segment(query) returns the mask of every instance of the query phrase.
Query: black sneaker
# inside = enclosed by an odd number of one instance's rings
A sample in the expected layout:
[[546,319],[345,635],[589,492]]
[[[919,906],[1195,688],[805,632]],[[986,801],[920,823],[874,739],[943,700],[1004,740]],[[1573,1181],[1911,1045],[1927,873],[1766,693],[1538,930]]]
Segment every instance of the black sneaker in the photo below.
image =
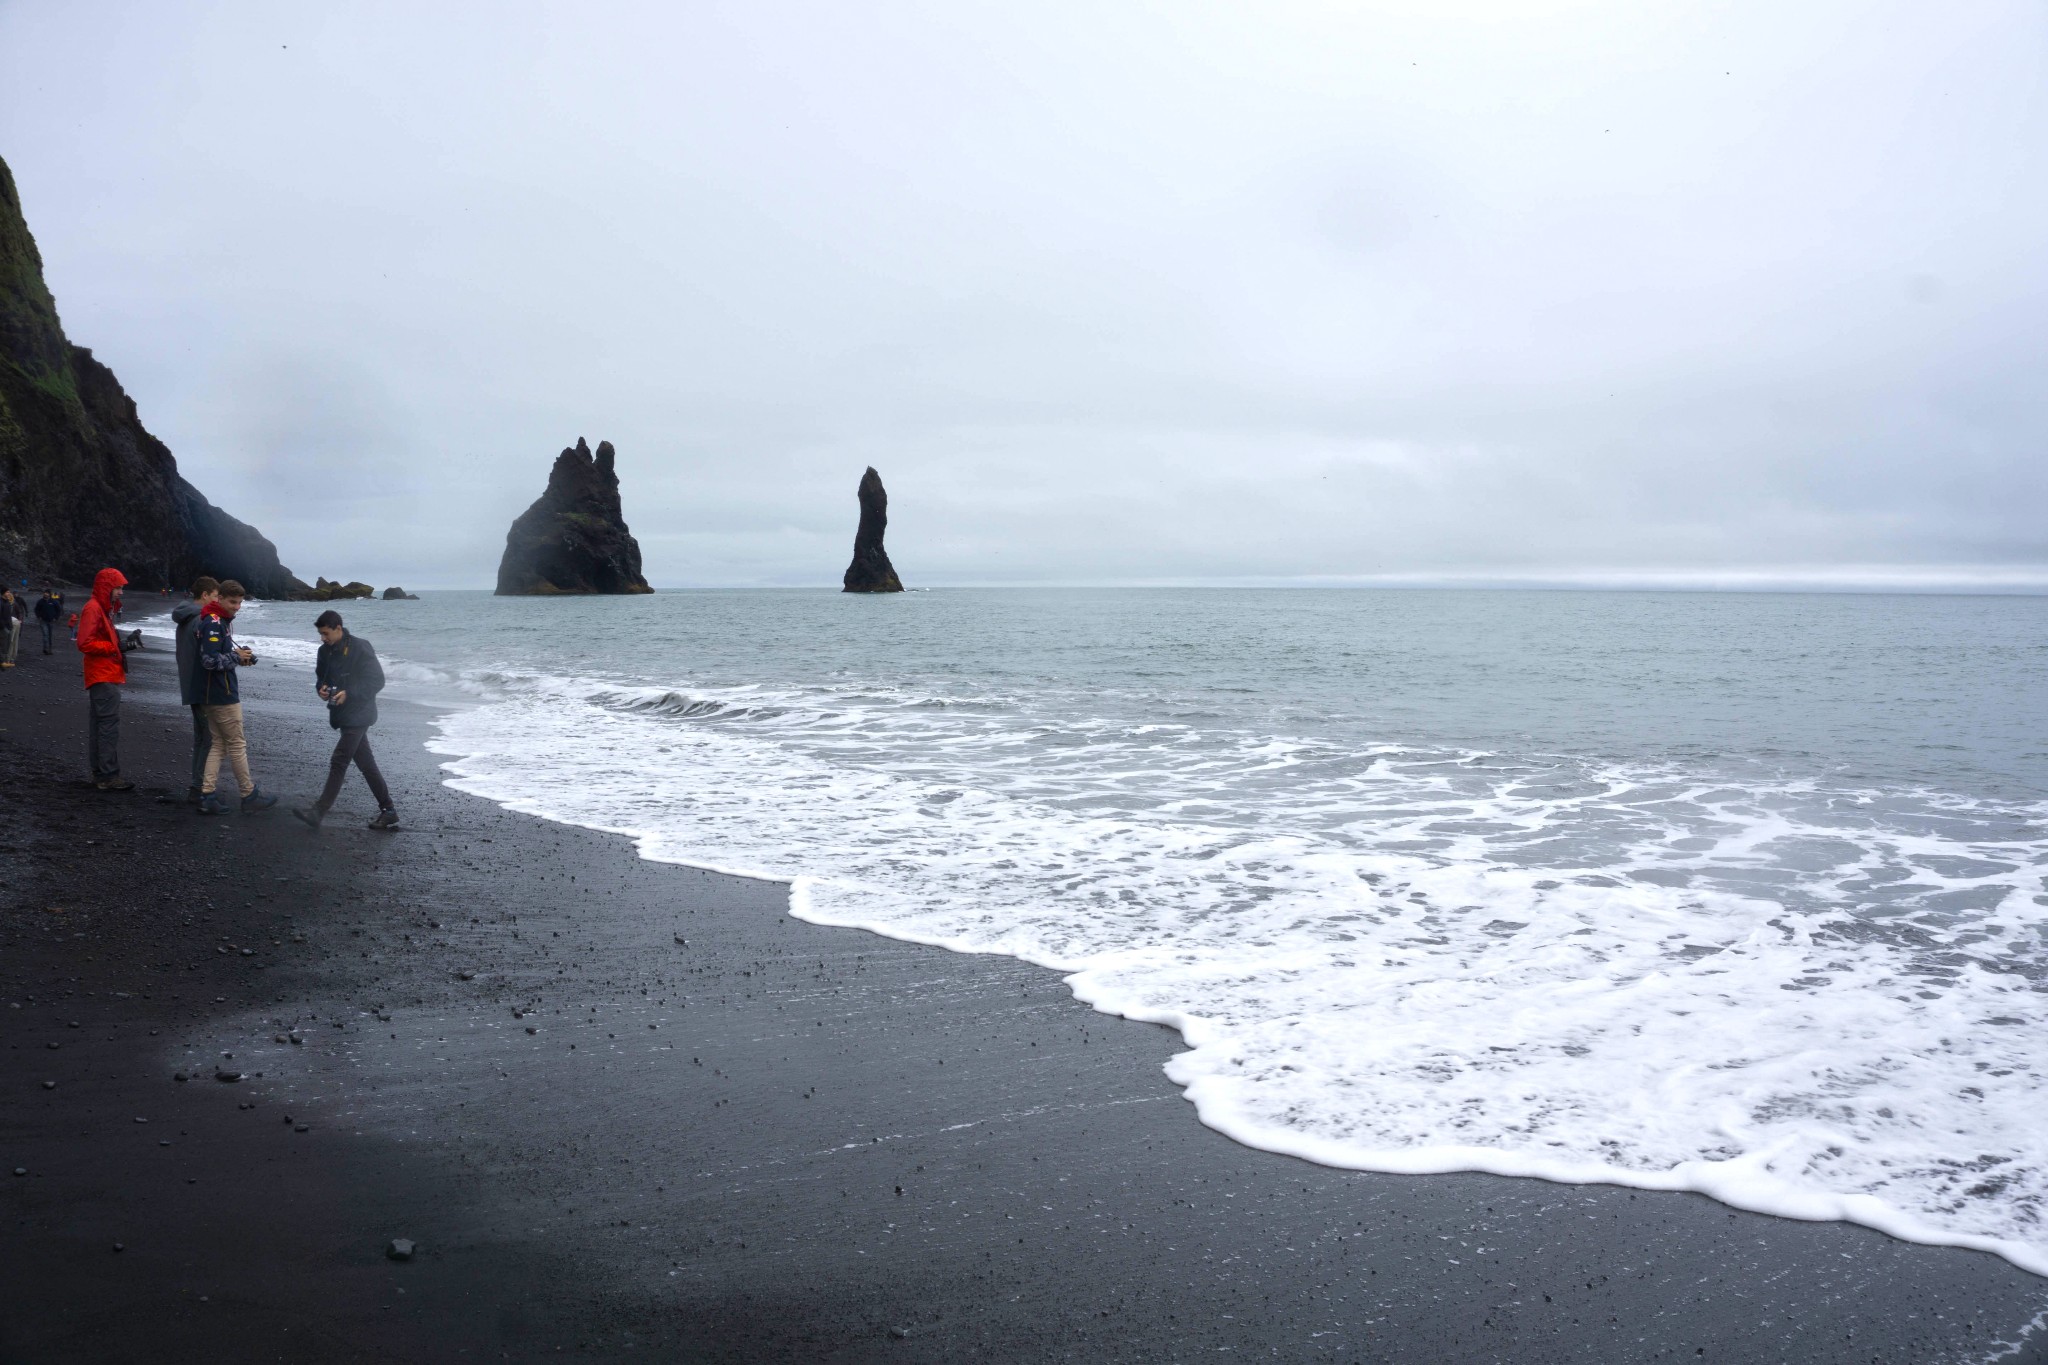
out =
[[273,795],[268,795],[258,789],[241,798],[240,809],[243,814],[268,810],[277,804],[278,798]]
[[318,832],[324,818],[324,813],[316,806],[298,806],[291,809],[291,814],[297,819],[308,826],[311,831]]
[[368,828],[375,830],[395,830],[399,828],[399,817],[394,808],[384,808],[368,823]]
[[228,814],[230,810],[227,800],[217,792],[203,795],[197,811],[203,816],[223,816]]
[[95,788],[100,791],[123,792],[133,790],[136,784],[123,778],[117,776],[112,778],[99,780],[94,783]]
[[188,786],[185,803],[196,806],[202,803],[203,794],[198,786]]

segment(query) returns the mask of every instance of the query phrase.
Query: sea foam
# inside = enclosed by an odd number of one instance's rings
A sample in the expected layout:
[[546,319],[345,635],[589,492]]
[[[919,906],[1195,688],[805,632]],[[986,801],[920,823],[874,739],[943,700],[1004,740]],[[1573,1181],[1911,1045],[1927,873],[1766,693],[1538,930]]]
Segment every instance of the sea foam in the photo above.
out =
[[646,857],[792,881],[796,915],[959,951],[1008,954],[1060,972],[1095,1009],[1176,1027],[1190,1046],[1167,1065],[1206,1123],[1247,1144],[1336,1166],[1395,1172],[1473,1171],[1701,1192],[1734,1206],[1793,1218],[1854,1221],[1913,1241],[1977,1248],[2048,1275],[2048,1140],[2043,1131],[2043,905],[2048,810],[1919,791],[1691,774],[1677,767],[1297,740],[1215,729],[1193,712],[1136,723],[1021,710],[1003,698],[895,692],[887,688],[638,687],[506,670],[468,675],[478,706],[446,716],[435,744],[458,787],[544,817],[633,835]]

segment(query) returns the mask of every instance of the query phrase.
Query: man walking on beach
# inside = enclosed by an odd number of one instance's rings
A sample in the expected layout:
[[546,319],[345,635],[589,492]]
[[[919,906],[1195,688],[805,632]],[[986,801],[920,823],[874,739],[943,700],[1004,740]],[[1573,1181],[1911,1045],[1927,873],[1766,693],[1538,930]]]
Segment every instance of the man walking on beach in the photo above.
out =
[[4,634],[4,640],[0,640],[0,668],[12,669],[15,665],[20,632],[25,616],[25,606],[17,596],[11,586],[0,586],[0,634]]
[[377,719],[376,698],[385,681],[380,662],[371,643],[347,632],[341,614],[329,609],[316,618],[315,626],[323,642],[316,657],[316,692],[328,705],[330,726],[340,732],[331,758],[329,775],[321,796],[309,807],[294,808],[293,814],[316,832],[338,796],[351,761],[358,767],[378,804],[378,812],[368,826],[377,830],[396,830],[400,821],[366,735]]
[[63,613],[63,598],[55,589],[47,585],[43,595],[37,600],[34,613],[40,627],[43,655],[52,655],[55,628]]
[[203,763],[199,809],[202,815],[225,815],[230,807],[215,791],[221,761],[224,756],[230,764],[241,794],[240,809],[245,813],[267,810],[278,798],[261,793],[250,774],[239,693],[238,667],[255,663],[254,653],[234,643],[230,624],[244,602],[245,591],[239,581],[229,580],[220,583],[218,597],[202,607],[196,626],[200,665],[203,674],[201,694],[210,732],[210,745]]
[[201,575],[192,585],[190,600],[174,607],[171,614],[175,630],[176,661],[182,700],[190,709],[192,721],[192,764],[187,800],[195,806],[201,802],[204,764],[211,747],[211,733],[206,714],[205,695],[206,675],[200,664],[197,619],[206,605],[218,599],[220,584],[213,577]]
[[121,776],[118,745],[121,687],[126,681],[123,647],[113,627],[112,612],[127,581],[120,571],[109,566],[96,574],[92,595],[76,618],[74,639],[83,657],[83,679],[89,702],[88,757],[94,787],[102,791],[129,791],[135,785]]

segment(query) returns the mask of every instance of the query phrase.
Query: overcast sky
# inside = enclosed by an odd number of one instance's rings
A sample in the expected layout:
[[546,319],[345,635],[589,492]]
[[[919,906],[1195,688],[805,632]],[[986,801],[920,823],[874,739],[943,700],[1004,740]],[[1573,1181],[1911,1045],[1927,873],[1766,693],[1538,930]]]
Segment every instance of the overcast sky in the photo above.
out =
[[273,538],[297,573],[421,586],[488,586],[510,521],[540,491],[553,454],[579,436],[616,443],[627,514],[655,585],[835,583],[849,555],[861,469],[875,464],[892,492],[891,552],[906,582],[1548,577],[2048,583],[2048,9],[2037,3],[1562,4],[1102,3],[229,4],[0,0],[0,132],[69,335],[111,364],[196,485]]

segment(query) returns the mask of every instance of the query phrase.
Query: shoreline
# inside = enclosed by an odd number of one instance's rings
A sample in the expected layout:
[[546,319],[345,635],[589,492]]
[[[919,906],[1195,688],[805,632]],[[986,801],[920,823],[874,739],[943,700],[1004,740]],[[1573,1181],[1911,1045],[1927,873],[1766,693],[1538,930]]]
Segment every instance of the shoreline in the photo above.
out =
[[[4,675],[0,751],[14,829],[27,831],[3,910],[9,1104],[0,1134],[14,1236],[3,1261],[17,1305],[0,1322],[0,1360],[125,1359],[148,1330],[154,1358],[354,1359],[374,1348],[454,1359],[637,1358],[651,1349],[721,1360],[1181,1359],[1228,1350],[1288,1359],[1478,1360],[1739,1359],[1990,1361],[2048,1358],[2038,1327],[2048,1285],[1990,1255],[1904,1244],[1862,1228],[1743,1214],[1700,1197],[1469,1174],[1422,1177],[1349,1172],[1248,1148],[1202,1125],[1162,1070],[1179,1037],[1092,1010],[1046,969],[811,924],[790,914],[786,887],[649,862],[620,837],[513,812],[444,785],[427,708],[391,701],[374,737],[407,827],[391,837],[360,829],[369,804],[354,774],[327,832],[311,837],[284,813],[204,822],[180,804],[186,731],[163,649],[138,657],[124,713],[124,762],[144,791],[122,798],[83,788],[77,656],[62,649]],[[263,665],[246,682],[257,780],[291,800],[318,785],[329,735],[298,666]],[[243,1082],[169,1081],[174,1068],[229,1052]],[[382,1258],[392,1236],[421,1243],[410,1264]]]

